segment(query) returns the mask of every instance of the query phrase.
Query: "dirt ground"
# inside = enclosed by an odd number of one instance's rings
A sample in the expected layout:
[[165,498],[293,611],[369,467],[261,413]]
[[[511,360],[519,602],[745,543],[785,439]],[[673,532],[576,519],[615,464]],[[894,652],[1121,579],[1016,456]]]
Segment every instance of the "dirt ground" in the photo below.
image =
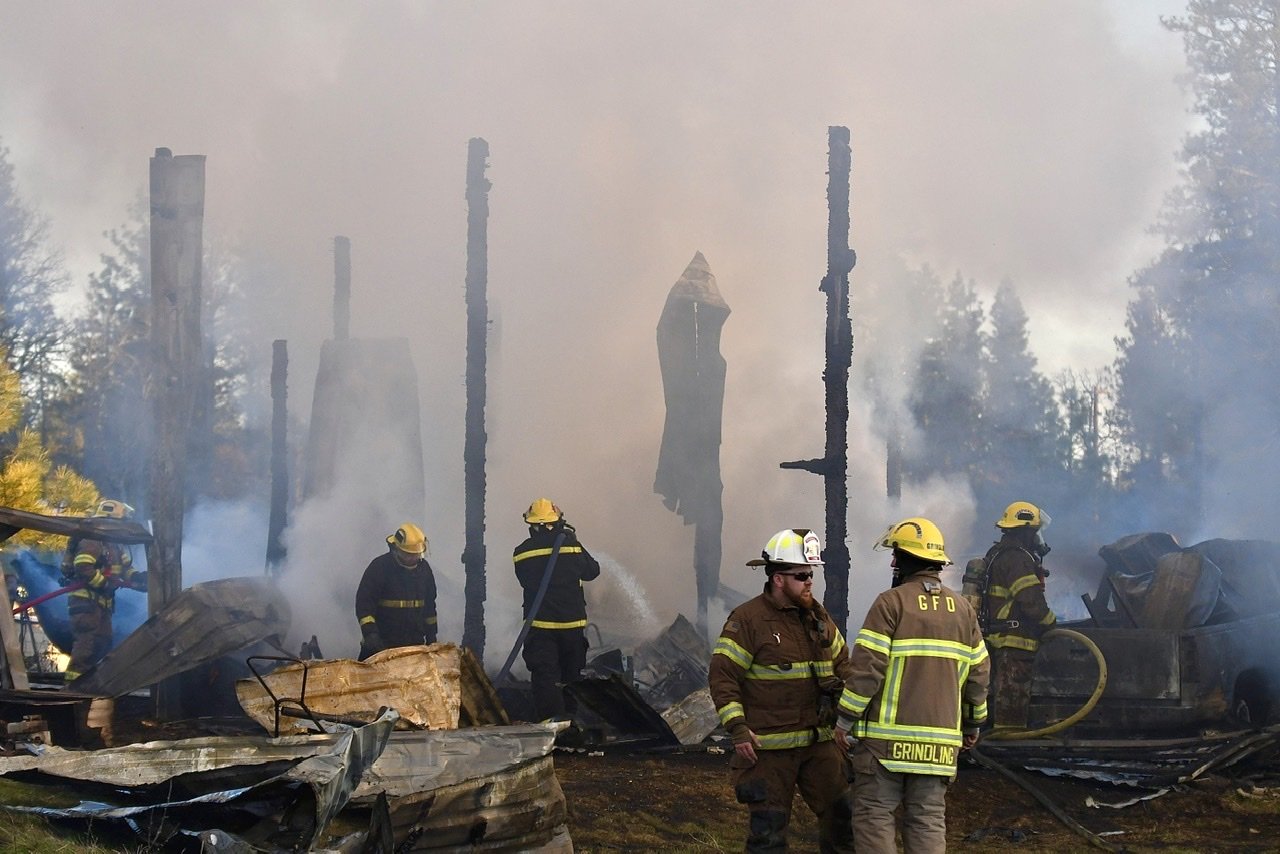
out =
[[[556,751],[555,766],[567,800],[570,830],[577,852],[651,851],[678,852],[741,851],[745,837],[746,810],[735,802],[728,783],[727,756],[702,752],[596,755]],[[1069,815],[1118,852],[1280,852],[1280,788],[1259,788],[1217,776],[1124,809],[1090,808],[1084,802],[1089,796],[1115,803],[1141,792],[1129,788],[1095,785],[1029,773],[1027,777]],[[948,793],[948,849],[958,851],[1077,852],[1090,849],[1091,843],[1065,826],[1021,788],[997,772],[966,763]],[[816,823],[801,800],[796,800],[790,836],[791,851],[817,851]]]

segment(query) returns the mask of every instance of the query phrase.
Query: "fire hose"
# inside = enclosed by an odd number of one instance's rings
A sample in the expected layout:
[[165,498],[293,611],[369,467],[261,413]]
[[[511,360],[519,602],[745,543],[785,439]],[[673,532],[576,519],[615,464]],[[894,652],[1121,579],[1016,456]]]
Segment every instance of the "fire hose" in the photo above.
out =
[[17,616],[22,610],[30,609],[60,595],[80,589],[86,586],[85,582],[79,581],[57,589],[33,599],[13,606],[13,614]]
[[509,676],[511,668],[526,639],[530,629],[548,589],[552,574],[566,536],[562,525],[557,532],[539,587],[520,630],[514,645],[499,673],[493,682],[495,688],[504,684]]
[[1096,685],[1091,695],[1081,707],[1069,716],[1058,721],[1034,730],[999,730],[985,736],[983,740],[1003,740],[1036,738],[1054,734],[1073,726],[1091,712],[1098,702],[1106,687],[1108,676],[1108,668],[1104,657],[1095,642],[1081,633],[1070,629],[1054,628],[1045,633],[1044,638],[1063,637],[1079,642],[1093,655],[1098,667],[1098,676]]

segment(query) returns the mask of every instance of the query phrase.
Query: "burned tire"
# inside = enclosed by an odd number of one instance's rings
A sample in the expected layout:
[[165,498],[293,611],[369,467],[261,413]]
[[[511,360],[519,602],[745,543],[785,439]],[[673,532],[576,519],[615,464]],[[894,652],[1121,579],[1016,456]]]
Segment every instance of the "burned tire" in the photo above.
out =
[[1236,723],[1248,727],[1258,727],[1266,725],[1270,719],[1272,708],[1272,697],[1269,684],[1265,676],[1255,671],[1251,671],[1240,675],[1237,679],[1231,706],[1231,717]]

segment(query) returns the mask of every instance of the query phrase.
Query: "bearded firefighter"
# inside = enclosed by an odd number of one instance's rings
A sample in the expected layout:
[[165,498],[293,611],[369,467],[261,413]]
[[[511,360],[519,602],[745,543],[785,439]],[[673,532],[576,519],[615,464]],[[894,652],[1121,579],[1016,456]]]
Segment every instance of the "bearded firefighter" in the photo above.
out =
[[356,593],[356,613],[362,636],[359,661],[385,649],[433,643],[437,638],[436,586],[432,569],[426,558],[428,542],[421,528],[407,521],[386,539],[388,551],[372,560],[364,572]]
[[[142,591],[147,590],[147,573],[134,568],[129,547],[100,540],[74,539],[69,544],[70,570],[64,562],[64,574],[82,586],[70,592],[68,598],[68,613],[73,642],[65,678],[69,681],[78,677],[110,651],[113,639],[113,615],[117,590],[122,587]],[[100,518],[125,519],[133,517],[133,508],[118,499],[104,499],[98,505],[93,516]]]
[[794,795],[797,789],[819,822],[821,852],[853,852],[851,813],[845,763],[832,738],[835,702],[850,671],[844,638],[823,607],[812,595],[813,574],[824,565],[819,537],[809,529],[784,529],[770,538],[759,558],[748,562],[748,566],[763,566],[766,576],[763,593],[732,611],[714,648],[709,671],[710,692],[720,720],[735,744],[730,766],[735,797],[749,809],[748,852],[784,851]]
[[984,559],[987,569],[985,604],[988,633],[987,642],[992,651],[994,672],[993,711],[995,727],[1002,729],[1026,730],[1028,722],[1034,660],[1041,636],[1056,625],[1056,616],[1045,597],[1045,579],[1049,574],[1042,561],[1050,550],[1041,533],[1051,520],[1041,508],[1024,500],[1010,503],[995,526],[1002,531],[1002,538],[990,548]]
[[967,600],[941,583],[939,573],[949,563],[941,531],[930,520],[915,516],[889,527],[876,546],[892,550],[893,585],[875,599],[853,644],[849,675],[839,703],[835,739],[849,753],[854,773],[854,828],[856,847],[861,852],[896,851],[894,811],[903,805],[902,836],[905,850],[914,854],[940,854],[945,851],[945,791],[956,772],[958,753],[976,744],[980,726],[985,722],[990,663],[975,610]]

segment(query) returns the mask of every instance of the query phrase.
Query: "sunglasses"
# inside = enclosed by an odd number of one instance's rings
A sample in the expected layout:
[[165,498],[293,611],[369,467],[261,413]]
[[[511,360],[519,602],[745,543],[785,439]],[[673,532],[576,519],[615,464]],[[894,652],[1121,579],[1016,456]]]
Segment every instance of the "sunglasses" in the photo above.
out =
[[812,571],[799,571],[801,572],[787,573],[780,573],[780,574],[797,580],[801,582],[806,582],[813,578],[815,573]]

